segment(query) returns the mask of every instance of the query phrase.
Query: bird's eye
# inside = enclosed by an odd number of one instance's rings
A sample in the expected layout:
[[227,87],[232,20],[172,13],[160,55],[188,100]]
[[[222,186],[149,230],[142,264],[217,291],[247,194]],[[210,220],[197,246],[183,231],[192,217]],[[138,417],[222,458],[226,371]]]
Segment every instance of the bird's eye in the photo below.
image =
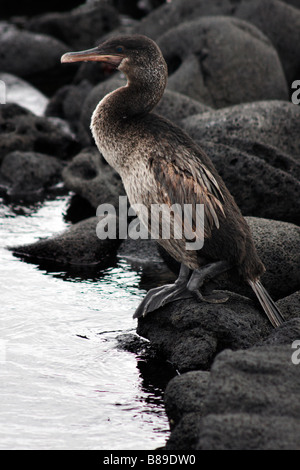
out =
[[124,51],[124,47],[122,46],[117,46],[116,50],[118,53],[122,53]]

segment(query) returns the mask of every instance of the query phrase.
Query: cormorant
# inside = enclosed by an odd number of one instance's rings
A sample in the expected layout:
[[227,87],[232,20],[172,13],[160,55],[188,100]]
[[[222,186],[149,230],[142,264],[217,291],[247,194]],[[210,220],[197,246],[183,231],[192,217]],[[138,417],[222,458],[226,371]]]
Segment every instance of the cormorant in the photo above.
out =
[[[174,234],[168,239],[159,238],[159,242],[171,256],[181,263],[179,276],[174,284],[151,289],[136,310],[134,317],[143,316],[169,302],[194,296],[200,300],[214,303],[228,300],[215,291],[206,296],[201,289],[207,281],[228,270],[235,269],[242,280],[251,286],[274,328],[285,322],[279,310],[259,280],[265,269],[256,251],[249,227],[215,167],[203,150],[179,127],[151,111],[161,99],[167,83],[167,65],[157,44],[149,38],[141,35],[120,35],[109,39],[95,48],[86,51],[65,53],[62,57],[61,62],[95,61],[104,62],[123,72],[127,78],[127,84],[110,93],[101,100],[92,115],[91,130],[99,150],[108,163],[120,174],[131,205],[142,204],[150,211],[138,213],[142,223],[151,231],[149,215],[152,204],[179,204],[182,208],[188,203],[192,209],[188,230],[200,238],[204,236],[203,248],[193,250],[187,249],[187,237],[176,238]],[[201,224],[196,226],[196,204],[204,204],[204,230]],[[176,214],[172,213],[172,223],[175,224]]]

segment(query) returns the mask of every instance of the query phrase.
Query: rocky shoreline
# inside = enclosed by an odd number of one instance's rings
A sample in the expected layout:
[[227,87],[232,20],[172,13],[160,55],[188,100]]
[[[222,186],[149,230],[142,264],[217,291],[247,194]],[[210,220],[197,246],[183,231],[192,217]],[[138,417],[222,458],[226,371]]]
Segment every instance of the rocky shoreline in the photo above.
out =
[[6,104],[0,104],[0,193],[5,204],[12,201],[22,205],[32,201],[41,201],[61,190],[75,194],[74,213],[83,205],[85,209],[66,232],[25,246],[9,247],[18,256],[35,261],[46,260],[62,265],[106,267],[117,256],[124,256],[153,273],[157,269],[164,269],[166,282],[175,277],[178,265],[152,241],[98,240],[96,209],[102,203],[116,204],[124,191],[120,178],[106,163],[94,145],[89,128],[91,114],[100,99],[125,81],[108,68],[93,64],[61,66],[60,57],[64,52],[92,47],[109,35],[125,31],[145,34],[157,41],[165,56],[169,70],[168,88],[156,111],[185,129],[209,155],[237,202],[251,229],[258,252],[267,269],[262,281],[282,311],[287,323],[274,331],[248,288],[225,276],[219,279],[216,288],[228,292],[229,302],[220,305],[200,304],[190,299],[170,304],[138,321],[137,335],[148,340],[158,356],[171,363],[179,374],[168,383],[165,393],[165,405],[170,424],[171,433],[165,449],[172,450],[257,449],[300,449],[300,409],[298,401],[300,390],[300,367],[292,343],[300,339],[300,108],[291,101],[292,83],[300,78],[300,58],[298,51],[300,24],[300,1],[258,0],[220,1],[188,0],[127,2],[97,0],[84,3],[70,2],[69,11],[52,11],[50,1],[30,12],[24,12],[16,3],[14,12],[0,23],[0,78],[6,85]]

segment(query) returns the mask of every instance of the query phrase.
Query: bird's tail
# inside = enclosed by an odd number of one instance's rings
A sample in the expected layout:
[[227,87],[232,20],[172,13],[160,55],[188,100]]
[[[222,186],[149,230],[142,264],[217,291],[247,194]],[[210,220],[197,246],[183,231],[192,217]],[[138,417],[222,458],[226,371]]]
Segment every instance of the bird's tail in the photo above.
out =
[[282,315],[275,303],[272,299],[267,291],[264,287],[259,280],[253,281],[248,278],[248,282],[251,287],[256,295],[263,309],[274,328],[279,326],[283,324],[285,320]]

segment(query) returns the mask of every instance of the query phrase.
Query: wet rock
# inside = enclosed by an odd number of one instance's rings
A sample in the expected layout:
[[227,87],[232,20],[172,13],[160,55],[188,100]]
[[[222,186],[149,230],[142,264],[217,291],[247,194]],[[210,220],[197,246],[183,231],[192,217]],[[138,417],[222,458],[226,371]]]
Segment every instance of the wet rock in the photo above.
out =
[[[67,46],[62,42],[52,37],[42,34],[38,34],[24,30],[20,30],[11,24],[2,22],[0,25],[0,71],[9,73],[25,79],[47,94],[52,92],[55,88],[61,86],[65,80],[68,80],[70,76],[70,69],[62,70],[60,59],[61,55],[67,51]],[[24,53],[24,48],[26,44],[26,53]]]
[[175,368],[181,372],[200,369],[205,370],[209,369],[217,352],[227,348],[235,350],[249,348],[267,336],[272,328],[264,314],[260,310],[250,299],[233,293],[228,293],[230,299],[224,304],[210,304],[200,303],[193,299],[175,302],[149,314],[144,318],[139,319],[137,329],[139,335],[148,339],[158,352],[171,362]]
[[118,174],[109,166],[104,162],[98,150],[94,147],[85,149],[77,155],[63,171],[63,178],[67,188],[84,198],[88,200],[91,205],[96,208],[101,204],[108,203],[118,208],[119,196],[125,194],[122,182]]
[[0,170],[0,185],[2,189],[4,188],[6,193],[10,196],[14,196],[14,198],[21,198],[30,194],[40,192],[50,186],[57,184],[61,179],[61,173],[63,166],[63,162],[57,158],[33,152],[24,152],[16,151],[7,154],[4,158]]
[[166,412],[170,423],[171,431],[187,413],[203,413],[203,402],[208,389],[210,377],[210,372],[206,371],[202,371],[191,371],[174,377],[169,383],[165,391],[164,400]]
[[[92,217],[75,224],[64,232],[49,238],[40,240],[34,243],[17,247],[12,247],[9,249],[19,256],[32,258],[38,260],[45,260],[64,265],[79,265],[83,266],[90,265],[96,265],[103,266],[107,265],[108,261],[113,258],[120,243],[117,239],[99,239],[96,232],[97,226],[101,219],[98,217]],[[111,223],[117,223],[117,219],[113,218]]]
[[6,103],[15,103],[29,110],[35,114],[39,116],[43,116],[49,100],[46,96],[34,87],[24,80],[14,75],[6,73],[0,73],[0,79],[5,83],[6,91]]
[[204,405],[204,416],[202,417],[198,443],[195,449],[202,449],[219,450],[224,449],[247,450],[298,449],[300,444],[300,410],[298,397],[300,390],[300,376],[291,360],[291,344],[274,347],[254,348],[247,351],[225,351],[218,355],[212,368],[209,386]]
[[8,104],[0,106],[0,133],[1,137],[0,146],[0,162],[9,153],[16,150],[28,152],[29,151],[51,155],[60,158],[65,159],[69,158],[79,151],[79,145],[66,123],[59,119],[36,116],[28,110],[15,104]]
[[287,100],[289,96],[286,80],[276,51],[270,41],[255,27],[249,23],[234,18],[224,17],[204,17],[182,24],[168,31],[158,39],[158,43],[166,60],[169,70],[168,88],[187,95],[217,109],[232,104],[262,100],[280,99]]
[[78,50],[91,48],[100,37],[117,27],[119,24],[119,18],[117,10],[112,6],[102,2],[85,4],[72,10],[61,13],[49,13],[30,19],[26,26],[30,30],[36,33],[46,34],[56,38],[73,48]]

